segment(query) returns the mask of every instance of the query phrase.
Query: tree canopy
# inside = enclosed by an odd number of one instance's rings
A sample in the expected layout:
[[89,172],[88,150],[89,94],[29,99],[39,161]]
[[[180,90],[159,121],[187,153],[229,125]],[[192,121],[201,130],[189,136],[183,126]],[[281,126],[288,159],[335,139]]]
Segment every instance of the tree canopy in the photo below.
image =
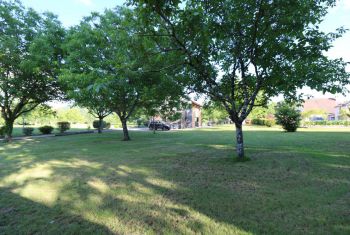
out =
[[71,29],[67,39],[66,47],[67,51],[66,66],[61,79],[68,87],[68,94],[79,103],[88,108],[96,107],[115,112],[121,120],[124,133],[124,140],[130,140],[127,127],[127,121],[139,107],[151,107],[167,100],[171,102],[182,95],[182,87],[176,77],[169,77],[174,72],[163,69],[168,62],[160,57],[154,42],[143,37],[139,33],[142,27],[133,11],[122,6],[113,10],[107,10],[102,14],[94,13],[82,21],[80,25]]
[[1,115],[5,121],[6,133],[6,141],[11,140],[14,121],[21,115],[30,111],[40,104],[58,97],[60,91],[57,78],[62,61],[63,56],[61,46],[65,35],[65,31],[62,27],[56,16],[50,13],[40,14],[31,9],[25,9],[18,1],[12,2],[0,0],[0,101]]
[[[266,104],[270,97],[281,94],[290,99],[298,99],[297,91],[301,88],[306,86],[319,91],[335,93],[344,91],[344,86],[349,83],[349,74],[344,70],[347,63],[340,59],[328,59],[324,53],[331,48],[333,41],[346,31],[341,27],[334,33],[323,33],[318,26],[327,12],[327,9],[335,4],[335,0],[322,0],[318,1],[308,0],[236,0],[228,1],[216,0],[210,1],[188,0],[132,0],[128,3],[135,5],[143,19],[148,35],[156,40],[161,39],[159,47],[166,53],[181,52],[183,57],[184,71],[190,78],[191,88],[195,91],[206,95],[223,106],[236,126],[237,138],[237,153],[240,158],[244,158],[242,123],[254,107]],[[257,100],[258,93],[261,98]]]

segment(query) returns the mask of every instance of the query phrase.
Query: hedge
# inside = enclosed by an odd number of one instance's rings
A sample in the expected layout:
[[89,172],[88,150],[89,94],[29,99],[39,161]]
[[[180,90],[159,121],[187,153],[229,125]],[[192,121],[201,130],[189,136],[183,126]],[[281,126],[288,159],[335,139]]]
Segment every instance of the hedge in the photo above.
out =
[[261,119],[255,118],[257,119],[252,119],[250,123],[253,125],[257,125],[266,126],[270,127],[276,125],[276,124],[275,120],[271,119]]
[[305,126],[350,126],[350,121],[346,120],[330,121],[324,120],[322,121],[306,121],[302,122],[302,125]]

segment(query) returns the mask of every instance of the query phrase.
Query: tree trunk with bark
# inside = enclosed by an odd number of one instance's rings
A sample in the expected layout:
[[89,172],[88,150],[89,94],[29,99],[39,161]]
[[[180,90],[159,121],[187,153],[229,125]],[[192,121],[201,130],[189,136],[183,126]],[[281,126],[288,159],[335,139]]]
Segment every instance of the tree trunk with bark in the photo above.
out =
[[121,119],[123,129],[123,133],[124,137],[123,136],[123,141],[129,141],[130,139],[128,130],[127,125],[127,121],[128,120],[124,119],[122,121]]
[[243,136],[242,123],[237,123],[235,124],[236,130],[236,150],[238,159],[240,160],[244,159],[244,143]]
[[10,119],[5,119],[5,137],[4,142],[11,142],[12,140],[12,134],[13,130],[14,120]]
[[156,126],[155,122],[155,118],[153,115],[152,121],[153,119],[152,123],[153,121],[153,134],[157,133],[156,132]]
[[102,128],[103,118],[99,117],[99,124],[98,129],[98,133],[101,134],[102,132],[103,126]]

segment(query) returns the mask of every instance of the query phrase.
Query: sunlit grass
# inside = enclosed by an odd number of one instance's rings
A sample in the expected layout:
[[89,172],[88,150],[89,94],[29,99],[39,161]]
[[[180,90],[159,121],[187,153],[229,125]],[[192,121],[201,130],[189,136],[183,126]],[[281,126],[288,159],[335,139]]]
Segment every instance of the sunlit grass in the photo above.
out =
[[297,133],[285,133],[277,128],[263,128],[245,127],[246,154],[253,160],[243,163],[237,163],[232,160],[234,155],[234,134],[232,125],[223,127],[187,131],[159,132],[154,135],[150,132],[132,132],[132,142],[121,142],[121,132],[20,141],[8,145],[0,144],[0,234],[102,234],[106,233],[125,234],[325,234],[350,234],[350,129],[335,132],[328,129],[302,130]]

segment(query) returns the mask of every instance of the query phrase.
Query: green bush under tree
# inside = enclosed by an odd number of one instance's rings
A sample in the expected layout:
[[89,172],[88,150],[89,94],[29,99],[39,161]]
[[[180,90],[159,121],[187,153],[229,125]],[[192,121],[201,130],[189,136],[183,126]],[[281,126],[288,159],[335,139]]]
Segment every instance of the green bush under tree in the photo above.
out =
[[105,129],[109,129],[111,126],[111,124],[103,120],[102,121],[98,120],[94,120],[96,121],[93,121],[93,127],[96,129],[101,129],[101,130]]

